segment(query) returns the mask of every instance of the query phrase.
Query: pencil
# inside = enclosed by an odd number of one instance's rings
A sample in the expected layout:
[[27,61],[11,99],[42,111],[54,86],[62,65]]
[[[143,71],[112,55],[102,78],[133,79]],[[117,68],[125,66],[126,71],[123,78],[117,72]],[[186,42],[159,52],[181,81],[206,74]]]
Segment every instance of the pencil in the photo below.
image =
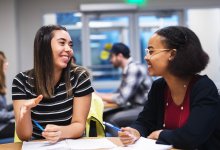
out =
[[103,124],[117,131],[121,131],[119,130],[121,129],[109,123],[105,122],[103,122]]
[[33,121],[38,128],[42,131],[44,130],[42,126],[35,120],[33,120]]

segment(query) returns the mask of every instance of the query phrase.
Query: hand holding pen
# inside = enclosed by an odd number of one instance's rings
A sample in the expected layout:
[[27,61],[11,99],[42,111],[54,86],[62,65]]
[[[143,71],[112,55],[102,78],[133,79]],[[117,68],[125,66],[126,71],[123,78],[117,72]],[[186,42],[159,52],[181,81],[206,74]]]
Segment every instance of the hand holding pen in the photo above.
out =
[[45,129],[35,120],[33,120],[34,124],[42,131],[42,136],[51,143],[55,143],[60,139],[61,135],[62,131],[61,133],[61,129],[60,126],[49,124],[45,127]]
[[124,127],[126,128],[121,128],[121,131],[118,132],[118,135],[120,139],[123,144],[124,145],[126,146],[134,143],[140,138],[140,134],[139,131],[133,128],[129,127]]
[[119,132],[118,133],[118,134],[122,143],[126,146],[127,145],[132,144],[140,138],[140,136],[139,132],[135,129],[129,127],[121,128],[121,129],[109,123],[105,122],[103,122],[104,125],[109,127]]

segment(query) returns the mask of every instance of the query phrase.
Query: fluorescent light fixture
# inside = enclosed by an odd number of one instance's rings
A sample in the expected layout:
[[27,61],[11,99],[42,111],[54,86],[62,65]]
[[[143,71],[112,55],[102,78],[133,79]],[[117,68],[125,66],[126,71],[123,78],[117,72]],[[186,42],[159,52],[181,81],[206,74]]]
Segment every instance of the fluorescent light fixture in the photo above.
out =
[[138,8],[137,5],[132,5],[121,3],[116,3],[118,4],[114,3],[115,4],[111,3],[99,3],[95,4],[81,4],[80,7],[80,11],[85,12],[89,12],[93,11],[91,12],[106,11],[127,11],[136,10]]
[[113,25],[113,23],[111,22],[104,21],[106,22],[102,21],[104,22],[93,21],[89,23],[89,27],[94,28],[99,28],[108,27],[112,27]]
[[82,13],[79,12],[72,14],[76,17],[81,17],[82,15]]
[[90,35],[90,40],[104,40],[108,37],[106,35]]
[[81,31],[82,27],[82,23],[80,22],[78,22],[74,25],[63,25],[66,29],[71,30],[79,30],[80,29]]

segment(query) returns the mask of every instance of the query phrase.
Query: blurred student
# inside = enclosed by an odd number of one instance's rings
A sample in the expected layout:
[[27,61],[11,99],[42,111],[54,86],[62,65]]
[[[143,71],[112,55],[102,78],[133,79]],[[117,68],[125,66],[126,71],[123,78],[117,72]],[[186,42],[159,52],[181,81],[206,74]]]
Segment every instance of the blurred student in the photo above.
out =
[[13,122],[14,116],[13,108],[12,104],[8,105],[7,106],[6,95],[6,79],[5,75],[8,67],[8,63],[5,55],[4,52],[0,51],[0,139],[3,138],[13,137],[14,135],[14,120]]
[[206,75],[198,75],[208,64],[209,57],[202,48],[200,41],[194,32],[185,27],[177,26],[169,26],[156,31],[150,39],[148,44],[147,53],[144,59],[147,61],[149,74],[153,76],[163,76],[154,82],[149,93],[147,102],[144,107],[143,111],[139,115],[137,120],[130,127],[122,128],[119,134],[121,140],[124,145],[128,145],[133,143],[141,137],[141,136],[157,140],[157,143],[160,143],[172,145],[176,148],[184,149],[215,150],[220,149],[220,100],[218,96],[218,92],[216,87],[212,80]]
[[[85,129],[86,119],[90,108],[91,98],[91,94],[93,91],[89,77],[88,72],[81,67],[76,65],[72,66],[71,62],[73,51],[72,47],[73,43],[69,34],[64,27],[56,25],[52,25],[48,26],[43,26],[37,31],[34,42],[34,65],[33,69],[20,73],[13,79],[12,96],[15,114],[16,124],[16,131],[20,140],[40,139],[44,138],[53,143],[61,139],[70,138],[78,138],[82,136]],[[43,131],[40,130],[33,121],[35,120],[43,127]]]
[[[104,121],[109,122],[119,127],[126,126],[132,123],[137,118],[137,114],[143,109],[143,105],[144,103],[147,99],[148,92],[150,88],[152,81],[150,76],[148,76],[145,65],[143,65],[137,62],[133,61],[132,57],[130,57],[130,49],[125,44],[121,43],[115,43],[110,51],[110,60],[114,67],[118,68],[119,66],[123,71],[122,75],[122,79],[121,83],[116,92],[112,93],[98,93],[98,94],[103,100],[104,101],[111,103],[115,103],[119,105],[120,109],[118,109],[109,113],[104,113]],[[114,130],[110,130],[112,131],[108,131],[114,136],[118,136],[116,131],[114,135]]]

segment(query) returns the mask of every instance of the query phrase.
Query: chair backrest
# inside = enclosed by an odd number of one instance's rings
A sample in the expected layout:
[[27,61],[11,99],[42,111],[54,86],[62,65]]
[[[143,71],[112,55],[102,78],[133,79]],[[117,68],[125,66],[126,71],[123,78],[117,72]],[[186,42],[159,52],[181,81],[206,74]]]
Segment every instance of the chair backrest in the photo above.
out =
[[16,127],[15,126],[14,137],[14,143],[18,142],[22,142],[17,135],[16,131]]
[[105,126],[103,124],[103,115],[104,105],[102,100],[99,96],[94,93],[92,93],[92,97],[90,111],[87,118],[86,125],[86,136],[89,137],[104,137],[105,135]]

